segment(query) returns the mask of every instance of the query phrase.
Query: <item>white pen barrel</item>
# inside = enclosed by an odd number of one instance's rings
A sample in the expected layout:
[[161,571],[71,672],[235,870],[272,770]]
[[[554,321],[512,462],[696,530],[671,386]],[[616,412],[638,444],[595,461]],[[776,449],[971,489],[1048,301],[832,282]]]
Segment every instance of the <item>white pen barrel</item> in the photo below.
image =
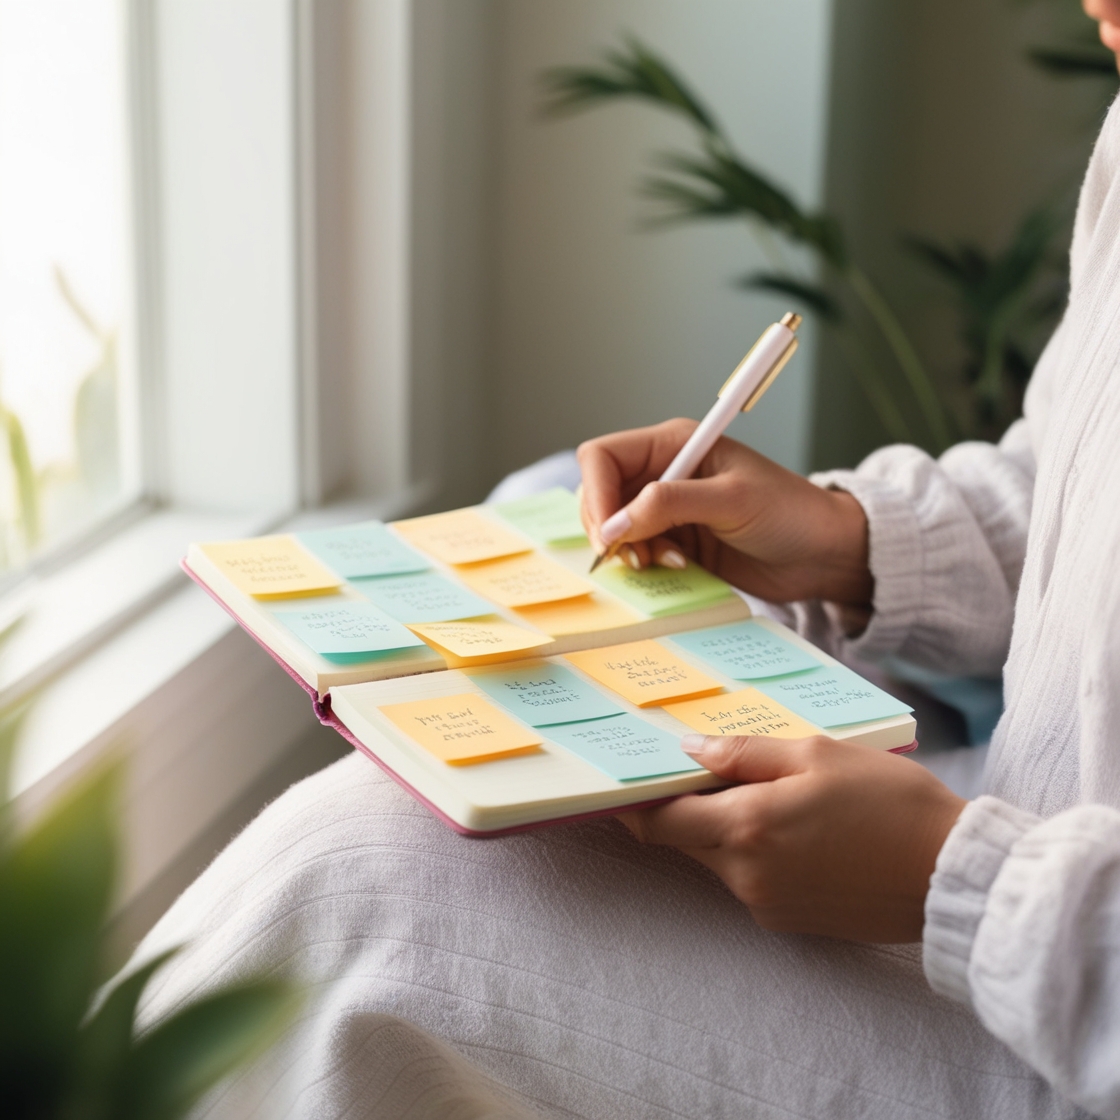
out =
[[719,398],[661,477],[661,481],[678,481],[692,477],[705,457],[774,366],[784,355],[795,335],[788,327],[777,323],[770,326],[756,345],[740,364]]

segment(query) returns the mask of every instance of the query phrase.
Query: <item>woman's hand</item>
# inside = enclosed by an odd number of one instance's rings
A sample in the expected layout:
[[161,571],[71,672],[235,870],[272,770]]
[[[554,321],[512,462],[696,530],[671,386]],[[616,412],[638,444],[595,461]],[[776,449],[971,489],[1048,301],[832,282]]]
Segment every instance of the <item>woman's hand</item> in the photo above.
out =
[[685,796],[663,806],[621,815],[621,819],[641,841],[677,847],[713,870],[750,909],[762,927],[779,931],[809,933],[867,942],[907,942],[921,939],[925,900],[938,853],[965,804],[923,767],[904,757],[819,737],[799,740],[754,737],[722,739],[688,735],[683,747],[708,769],[737,785],[716,793]]
[[667,483],[657,481],[697,425],[691,420],[672,420],[656,426],[612,434],[582,444],[578,453],[583,478],[582,519],[598,550],[619,541],[628,543],[623,557],[636,568],[653,561],[667,567],[683,567],[686,555],[742,589],[773,602],[818,598],[855,608],[869,608],[873,582],[868,566],[868,526],[863,509],[850,494],[822,489],[727,437],[720,439],[691,480]]
[[1118,66],[1120,66],[1120,0],[1083,0],[1083,6],[1087,14],[1100,23],[1100,38],[1107,48],[1117,54]]

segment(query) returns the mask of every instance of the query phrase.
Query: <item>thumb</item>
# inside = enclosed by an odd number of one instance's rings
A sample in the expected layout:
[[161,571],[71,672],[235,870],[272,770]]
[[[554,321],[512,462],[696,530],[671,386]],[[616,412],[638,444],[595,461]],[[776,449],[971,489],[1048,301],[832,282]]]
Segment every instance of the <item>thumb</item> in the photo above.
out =
[[784,739],[771,736],[710,737],[694,734],[682,738],[681,749],[711,772],[729,781],[742,783],[770,781],[802,772],[809,766],[808,750],[816,743],[817,739]]
[[649,540],[671,529],[686,525],[703,525],[718,530],[726,527],[728,512],[737,508],[729,491],[732,480],[726,474],[707,478],[668,482],[656,481],[648,483],[630,503],[603,522],[599,531],[604,545]]

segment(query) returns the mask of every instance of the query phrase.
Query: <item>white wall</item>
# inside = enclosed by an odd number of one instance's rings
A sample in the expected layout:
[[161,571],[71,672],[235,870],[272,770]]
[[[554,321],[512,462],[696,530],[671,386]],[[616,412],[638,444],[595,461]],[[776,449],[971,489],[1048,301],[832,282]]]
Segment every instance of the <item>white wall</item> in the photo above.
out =
[[[495,306],[495,474],[596,434],[680,415],[702,416],[723,380],[767,323],[787,309],[784,304],[732,289],[729,280],[766,264],[745,227],[724,223],[652,233],[637,228],[648,207],[632,193],[646,155],[659,149],[690,144],[690,130],[649,107],[618,105],[557,122],[539,119],[537,76],[549,66],[587,62],[630,31],[671,60],[717,112],[740,147],[806,204],[821,199],[826,138],[830,0],[505,0],[501,9],[497,242],[498,282]],[[808,327],[803,352],[749,419],[738,421],[735,434],[792,468],[808,464],[814,331]]]

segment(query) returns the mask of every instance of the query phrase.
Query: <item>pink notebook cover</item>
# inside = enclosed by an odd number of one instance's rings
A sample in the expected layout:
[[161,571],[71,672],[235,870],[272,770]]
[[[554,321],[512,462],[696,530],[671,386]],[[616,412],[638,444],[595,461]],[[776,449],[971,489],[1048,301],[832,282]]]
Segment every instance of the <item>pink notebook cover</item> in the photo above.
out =
[[[373,752],[359,741],[345,724],[332,712],[330,695],[320,698],[315,689],[273,650],[248,628],[235,612],[210,589],[192,570],[184,559],[180,562],[184,572],[216,602],[310,697],[315,714],[321,723],[334,729],[357,750],[372,761],[412,796],[457,833],[471,838],[490,838],[514,834],[562,824],[573,823],[663,804],[673,798],[662,798],[628,805],[623,808],[611,808],[565,817],[548,819],[502,829],[483,831],[469,829],[450,818],[414,788]],[[917,740],[907,746],[893,749],[891,753],[910,753],[917,749]]]

